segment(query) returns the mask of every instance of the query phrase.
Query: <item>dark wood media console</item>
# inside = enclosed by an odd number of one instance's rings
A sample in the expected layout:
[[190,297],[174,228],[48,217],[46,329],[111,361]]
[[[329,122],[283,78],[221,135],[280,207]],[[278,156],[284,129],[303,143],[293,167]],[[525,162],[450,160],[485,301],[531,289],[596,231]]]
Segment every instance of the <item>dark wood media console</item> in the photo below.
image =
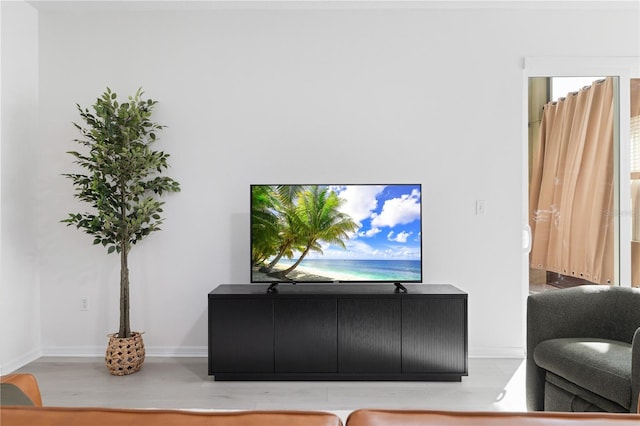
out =
[[208,294],[208,374],[219,380],[422,380],[459,381],[468,374],[467,294],[453,286],[424,284],[406,285],[407,293],[397,293],[393,284],[301,284],[297,285],[281,284],[274,293],[267,293],[268,285],[221,285]]

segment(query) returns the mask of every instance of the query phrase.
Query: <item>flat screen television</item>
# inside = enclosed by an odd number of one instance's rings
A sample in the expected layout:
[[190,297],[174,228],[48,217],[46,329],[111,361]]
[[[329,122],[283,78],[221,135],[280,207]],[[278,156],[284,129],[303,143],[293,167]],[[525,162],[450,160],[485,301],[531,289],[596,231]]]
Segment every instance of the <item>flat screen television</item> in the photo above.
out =
[[405,291],[400,283],[422,283],[421,184],[354,184],[350,185],[251,185],[251,283],[394,283]]

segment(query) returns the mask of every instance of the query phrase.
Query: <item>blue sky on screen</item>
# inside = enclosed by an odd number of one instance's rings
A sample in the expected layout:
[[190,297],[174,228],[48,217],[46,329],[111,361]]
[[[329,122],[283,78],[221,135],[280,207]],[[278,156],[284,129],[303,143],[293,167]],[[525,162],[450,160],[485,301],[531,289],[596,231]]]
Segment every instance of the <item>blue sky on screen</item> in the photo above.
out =
[[421,253],[421,185],[350,185],[329,187],[344,200],[341,210],[351,216],[353,220],[359,224],[358,230],[345,241],[346,250],[339,246],[323,244],[323,255],[310,252],[307,258],[342,259],[419,260]]

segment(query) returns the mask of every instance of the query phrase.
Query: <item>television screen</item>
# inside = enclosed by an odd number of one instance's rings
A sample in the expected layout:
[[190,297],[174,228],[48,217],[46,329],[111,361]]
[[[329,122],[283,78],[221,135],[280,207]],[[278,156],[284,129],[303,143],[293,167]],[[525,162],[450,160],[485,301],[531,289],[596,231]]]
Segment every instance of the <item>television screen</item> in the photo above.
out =
[[422,282],[421,205],[421,184],[392,184],[386,185],[358,184],[354,185],[251,185],[251,283],[294,282],[298,283],[311,282],[386,282],[403,283]]

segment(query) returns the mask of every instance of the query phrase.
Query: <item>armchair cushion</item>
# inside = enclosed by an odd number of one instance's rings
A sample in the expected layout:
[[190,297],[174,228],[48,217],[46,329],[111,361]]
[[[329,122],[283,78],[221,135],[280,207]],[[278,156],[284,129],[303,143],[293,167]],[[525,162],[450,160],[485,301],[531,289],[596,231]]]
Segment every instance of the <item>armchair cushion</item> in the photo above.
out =
[[582,388],[590,390],[594,393],[617,403],[629,411],[631,404],[631,378],[630,374],[631,358],[631,345],[623,342],[604,339],[567,338],[558,338],[540,342],[536,347],[533,354],[536,364],[547,371],[553,373]]

